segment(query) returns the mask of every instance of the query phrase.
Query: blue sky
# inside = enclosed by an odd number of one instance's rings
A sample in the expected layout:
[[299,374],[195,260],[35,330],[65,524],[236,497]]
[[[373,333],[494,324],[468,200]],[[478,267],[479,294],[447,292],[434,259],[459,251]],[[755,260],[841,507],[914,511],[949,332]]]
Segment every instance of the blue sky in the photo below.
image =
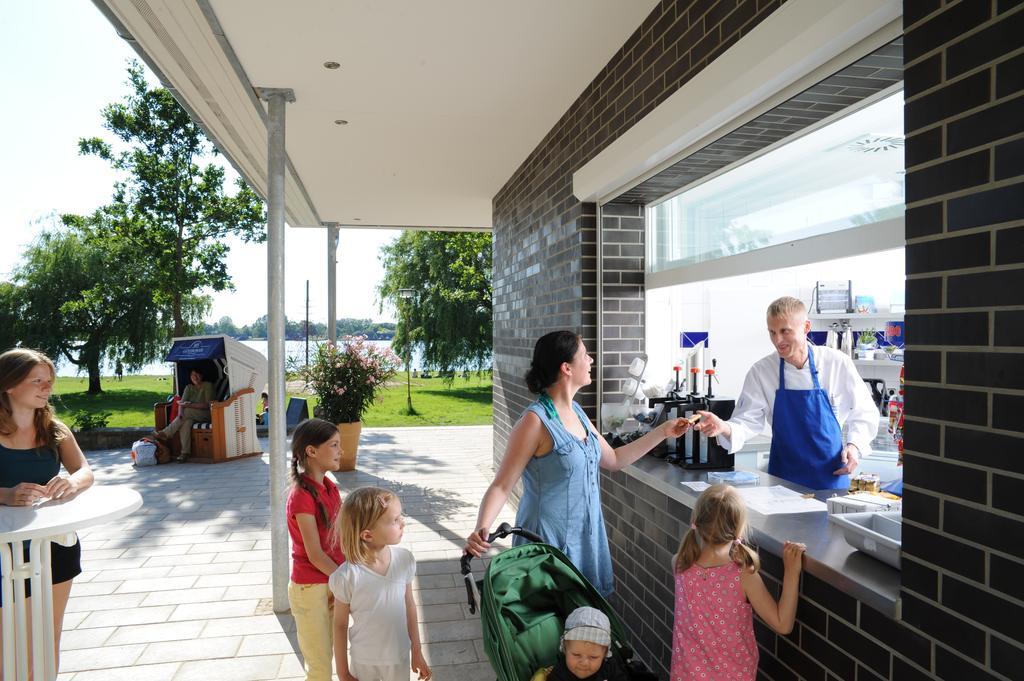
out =
[[[102,129],[100,111],[107,104],[121,99],[127,93],[125,65],[136,54],[116,33],[91,2],[84,0],[36,0],[4,3],[0,34],[0,88],[6,103],[0,109],[0,129],[5,132],[0,165],[0,204],[4,209],[0,224],[0,280],[8,279],[25,246],[52,223],[46,217],[54,213],[88,213],[109,200],[116,175],[100,158],[78,156],[76,143],[80,137],[111,136]],[[394,321],[393,310],[378,313],[374,290],[381,274],[376,252],[400,233],[396,231],[343,230],[338,255],[338,316]],[[310,253],[323,253],[326,237],[324,230],[288,228],[286,232],[286,313],[289,318],[302,319],[305,306],[305,280],[310,279],[311,319],[326,321],[326,256],[310,267]],[[266,247],[247,245],[233,241],[228,264],[237,292],[214,294],[210,320],[230,315],[237,323],[247,323],[266,313]]]

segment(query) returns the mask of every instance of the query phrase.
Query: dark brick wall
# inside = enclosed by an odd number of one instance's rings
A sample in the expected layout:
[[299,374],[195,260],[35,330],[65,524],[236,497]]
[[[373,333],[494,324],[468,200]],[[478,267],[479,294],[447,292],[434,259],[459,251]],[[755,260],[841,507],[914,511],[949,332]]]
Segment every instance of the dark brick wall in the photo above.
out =
[[[496,466],[504,453],[509,431],[532,398],[523,382],[536,338],[549,331],[565,327],[579,331],[591,352],[597,351],[597,206],[579,202],[572,194],[572,173],[586,163],[775,10],[784,0],[664,0],[652,11],[497,194],[493,202],[494,250],[494,447]],[[596,411],[596,385],[577,398],[592,417]]]
[[[930,678],[918,669],[929,667],[933,643],[919,631],[876,611],[821,580],[805,573],[802,579],[796,626],[791,634],[781,637],[756,620],[755,633],[760,649],[759,679],[837,681]],[[690,508],[631,476],[628,472],[602,473],[602,499],[612,554],[617,589],[611,601],[631,633],[630,642],[644,661],[666,679],[671,658],[674,590],[671,562],[690,517]],[[774,595],[780,594],[783,571],[781,558],[761,549],[762,576]]]
[[644,231],[644,206],[628,204],[605,204],[601,210],[602,318],[601,378],[604,402],[620,401],[623,380],[628,376],[628,368],[633,359],[645,351],[645,295],[644,280],[645,260]]
[[[1011,0],[909,0],[905,4],[904,64],[906,72],[907,246],[907,453],[902,616],[894,621],[809,575],[802,582],[797,626],[790,636],[777,636],[758,624],[761,659],[759,679],[838,679],[1014,679],[1024,667],[1024,502],[1024,229],[1024,57],[1021,53],[1024,4]],[[597,349],[597,210],[571,196],[571,174],[780,4],[776,2],[663,2],[631,37],[495,198],[495,463],[501,460],[510,427],[530,399],[522,383],[534,340],[548,330],[564,327],[580,329],[589,348]],[[672,620],[671,558],[689,511],[625,473],[603,474],[602,493],[617,581],[615,601],[641,657],[666,675]],[[610,306],[632,298],[634,284],[611,281],[630,269],[609,269],[612,252],[604,249],[602,295]],[[601,237],[608,246],[639,215],[619,206],[605,206]],[[765,580],[776,590],[782,567],[778,558],[762,551]],[[637,345],[601,357],[620,371]],[[604,324],[605,343],[628,331],[628,324]],[[616,390],[618,378],[608,374],[604,390]],[[593,414],[593,391],[580,398]]]
[[961,2],[908,2],[905,11],[907,201],[907,391],[903,603],[903,620],[929,639],[933,654],[917,664],[919,668],[946,679],[1021,678],[1024,660],[1024,596],[1019,581],[1024,572],[1024,424],[1022,414],[1024,382],[1024,251],[1021,236],[1024,231],[1024,77],[1024,5],[1018,2],[965,0]]

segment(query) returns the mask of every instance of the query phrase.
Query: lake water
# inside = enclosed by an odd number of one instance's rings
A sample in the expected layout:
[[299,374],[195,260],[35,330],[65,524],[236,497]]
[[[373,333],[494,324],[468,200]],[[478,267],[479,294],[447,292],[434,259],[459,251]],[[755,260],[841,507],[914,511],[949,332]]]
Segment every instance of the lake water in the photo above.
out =
[[[172,375],[172,363],[157,362],[147,365],[136,371],[127,373],[141,375]],[[286,356],[300,363],[305,363],[305,355],[306,345],[305,341],[285,341],[285,348]],[[76,365],[69,363],[62,363],[58,368],[58,376],[69,377],[88,375],[84,370],[80,371]],[[268,340],[246,340],[241,343],[261,352],[264,356],[268,356]],[[421,355],[418,351],[413,353],[411,365],[412,369],[417,370],[422,368]],[[390,347],[390,340],[368,340],[367,343],[383,348]],[[104,366],[102,376],[114,376],[114,366]],[[309,345],[309,353],[312,358],[317,342],[311,339]]]

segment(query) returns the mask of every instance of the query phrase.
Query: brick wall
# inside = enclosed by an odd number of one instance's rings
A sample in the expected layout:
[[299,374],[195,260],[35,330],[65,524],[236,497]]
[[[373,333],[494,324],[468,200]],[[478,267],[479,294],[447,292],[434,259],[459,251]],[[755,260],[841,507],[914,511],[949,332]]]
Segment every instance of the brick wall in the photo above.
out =
[[1003,0],[948,2],[942,7],[937,0],[908,2],[905,9],[907,218],[907,397],[903,605],[903,620],[935,641],[933,653],[921,666],[942,678],[1020,678],[1024,664],[1024,478],[1024,250],[1024,5]]
[[601,369],[602,389],[605,401],[620,401],[623,380],[628,376],[628,368],[633,359],[645,351],[645,302],[644,271],[645,267],[644,238],[644,206],[627,204],[607,204],[602,206],[601,247],[602,280],[601,284],[602,304],[602,364]]
[[[789,635],[780,636],[755,620],[755,634],[760,648],[759,679],[777,681],[804,679],[819,681],[874,681],[882,679],[912,680],[931,678],[919,670],[930,665],[932,643],[926,636],[860,602],[814,576],[803,573],[795,628]],[[690,520],[690,508],[624,472],[602,474],[602,499],[611,547],[617,589],[611,602],[631,633],[630,641],[640,657],[664,678],[668,678],[673,620],[674,582],[670,566],[681,536]],[[774,595],[780,594],[783,571],[781,558],[761,549],[762,577]]]
[[[621,47],[493,199],[494,248],[494,449],[496,466],[503,454],[510,429],[532,398],[523,383],[536,339],[548,331],[566,327],[579,331],[591,352],[597,350],[596,205],[580,203],[573,195],[571,175],[781,5],[783,0],[665,0],[659,4]],[[596,391],[581,391],[578,399],[591,416],[595,415]]]
[[[803,578],[797,626],[790,636],[777,636],[758,624],[762,679],[896,679],[1012,679],[1024,668],[1024,522],[1024,220],[1024,49],[1024,4],[1009,0],[909,0],[905,4],[907,219],[907,451],[902,620],[893,620],[810,575]],[[500,460],[511,425],[529,400],[522,382],[534,340],[545,331],[562,327],[581,329],[589,348],[596,342],[596,209],[571,197],[571,174],[779,4],[762,2],[665,2],[651,14],[495,198],[495,462]],[[617,578],[616,605],[642,658],[666,674],[672,613],[670,559],[689,513],[684,507],[622,472],[602,475],[602,494]],[[607,344],[630,328],[606,321],[607,392],[617,389],[617,375],[637,345],[614,351]],[[602,238],[609,247],[636,216],[621,206],[605,206]],[[608,268],[601,292],[611,306],[633,299],[631,285],[616,289],[624,269]],[[778,558],[762,551],[765,579],[776,589],[782,568]],[[603,265],[620,256],[605,248]],[[592,412],[593,392],[580,397]]]

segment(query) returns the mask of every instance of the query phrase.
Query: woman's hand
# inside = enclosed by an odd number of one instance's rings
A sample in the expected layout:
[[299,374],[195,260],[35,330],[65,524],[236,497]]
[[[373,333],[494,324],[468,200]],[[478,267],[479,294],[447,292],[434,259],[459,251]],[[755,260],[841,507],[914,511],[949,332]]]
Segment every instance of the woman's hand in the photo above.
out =
[[678,418],[669,420],[664,423],[664,438],[678,438],[687,432],[692,426],[691,422],[685,418]]
[[417,650],[412,651],[411,660],[411,670],[417,673],[419,681],[427,681],[432,678],[432,672],[430,668],[422,654],[421,650],[417,649]]
[[346,670],[345,672],[339,673],[339,677],[340,681],[359,681],[359,679],[354,676]]
[[45,495],[53,499],[59,499],[67,496],[71,496],[79,491],[79,487],[73,478],[65,478],[58,475],[51,479],[45,487],[46,491]]
[[468,536],[465,551],[477,557],[479,557],[490,548],[491,544],[486,539],[488,532],[488,528],[480,528]]
[[40,499],[48,496],[47,487],[32,483],[23,482],[8,490],[7,506],[30,506]]

